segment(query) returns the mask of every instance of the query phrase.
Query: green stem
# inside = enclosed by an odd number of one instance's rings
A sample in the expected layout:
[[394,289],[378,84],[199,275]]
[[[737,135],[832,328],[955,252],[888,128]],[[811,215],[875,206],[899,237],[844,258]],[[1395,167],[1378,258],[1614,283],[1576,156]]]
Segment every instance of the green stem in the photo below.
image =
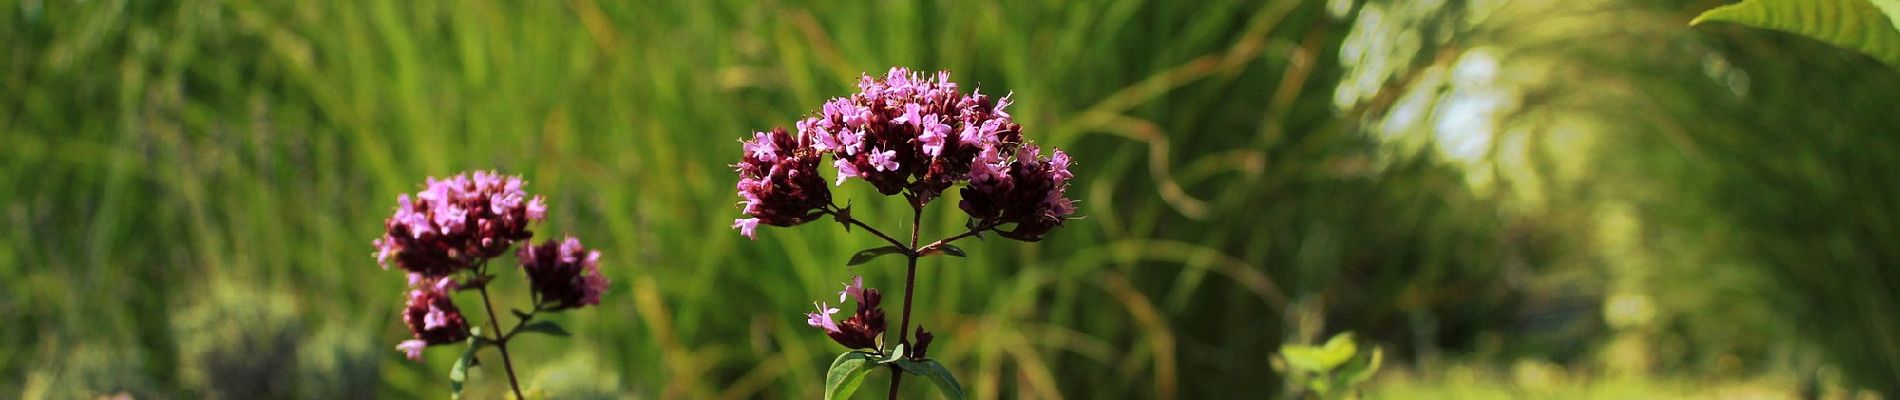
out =
[[[501,355],[511,388],[517,399],[525,399],[519,387],[518,382],[506,345],[511,335],[504,335],[502,331],[497,317],[485,284],[478,288],[483,300],[484,306],[497,338],[494,343]],[[485,271],[478,271],[478,274],[485,274]]]
[[851,225],[856,225],[893,245],[902,249],[905,253],[910,254],[915,252],[915,246],[916,242],[914,233],[910,246],[908,246],[894,238],[875,228],[855,218],[833,210],[825,210],[825,214],[830,214],[840,218],[845,223]]
[[[918,260],[917,244],[920,231],[921,215],[921,206],[912,201],[913,215],[909,247],[912,251],[907,252],[908,265],[905,285],[901,324],[898,334],[899,342],[904,348],[909,349],[909,330],[911,315],[911,310]],[[892,400],[897,399],[903,371],[893,364],[893,378],[888,398]],[[900,358],[908,355],[899,354]]]

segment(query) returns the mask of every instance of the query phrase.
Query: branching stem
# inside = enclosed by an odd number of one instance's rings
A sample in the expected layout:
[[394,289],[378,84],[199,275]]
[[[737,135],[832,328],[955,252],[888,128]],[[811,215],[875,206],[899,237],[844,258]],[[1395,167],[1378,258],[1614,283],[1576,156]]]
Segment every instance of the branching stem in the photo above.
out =
[[[506,347],[507,341],[511,338],[512,334],[504,334],[501,327],[488,293],[486,283],[477,288],[482,297],[483,303],[496,338],[493,342],[500,353],[513,392],[518,399],[525,398],[520,389],[510,356]],[[476,270],[478,275],[486,276],[485,269],[486,259]],[[524,320],[517,324],[517,329],[526,321]]]

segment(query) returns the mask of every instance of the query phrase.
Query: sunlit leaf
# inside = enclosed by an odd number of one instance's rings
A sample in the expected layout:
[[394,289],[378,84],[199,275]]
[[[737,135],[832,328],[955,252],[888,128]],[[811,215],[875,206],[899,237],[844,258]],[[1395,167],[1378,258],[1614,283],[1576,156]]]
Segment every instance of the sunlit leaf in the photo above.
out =
[[1894,66],[1900,67],[1900,29],[1896,29],[1896,15],[1900,13],[1900,0],[1745,0],[1739,3],[1727,5],[1707,11],[1690,22],[1694,26],[1709,21],[1729,22],[1760,28],[1778,30],[1798,34],[1864,53]]
[[1868,0],[1875,6],[1881,10],[1889,20],[1896,30],[1900,30],[1900,0]]
[[1333,337],[1324,346],[1288,345],[1282,345],[1281,354],[1289,365],[1298,370],[1313,372],[1324,372],[1329,371],[1350,360],[1356,352],[1356,346],[1352,341],[1350,333],[1343,333]]
[[1382,363],[1382,349],[1375,347],[1367,357],[1357,358],[1342,368],[1341,377],[1342,385],[1347,386],[1356,385],[1369,379],[1376,374]]
[[1352,333],[1341,333],[1331,338],[1318,352],[1319,361],[1325,370],[1330,370],[1350,361],[1357,352],[1356,344],[1352,341]]
[[900,359],[895,363],[906,372],[925,377],[931,380],[944,396],[951,399],[960,400],[964,398],[965,394],[959,383],[950,371],[937,361],[929,359],[920,360]]
[[895,346],[888,354],[886,359],[878,361],[881,364],[887,364],[902,359],[905,354],[906,346],[901,343]]
[[931,247],[923,251],[919,256],[926,256],[940,254],[958,257],[967,257],[966,253],[960,248],[956,246],[947,244],[940,245]]
[[842,354],[836,358],[827,373],[825,383],[825,399],[845,399],[850,397],[857,389],[867,375],[878,366],[876,358],[869,353],[853,351]]

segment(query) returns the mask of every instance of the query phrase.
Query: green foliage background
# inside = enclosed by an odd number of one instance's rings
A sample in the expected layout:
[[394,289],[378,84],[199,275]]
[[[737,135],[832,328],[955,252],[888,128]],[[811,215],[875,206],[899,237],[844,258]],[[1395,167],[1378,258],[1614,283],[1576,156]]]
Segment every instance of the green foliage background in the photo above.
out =
[[[524,175],[551,204],[541,235],[575,234],[602,251],[612,290],[601,306],[557,317],[574,338],[526,340],[515,353],[532,390],[549,397],[811,398],[837,349],[798,315],[849,276],[845,258],[875,242],[826,224],[765,230],[752,242],[732,232],[737,139],[793,119],[891,65],[953,70],[956,80],[1019,99],[1015,113],[1030,139],[1074,153],[1083,218],[1039,243],[970,242],[971,259],[926,259],[919,279],[918,320],[939,334],[933,349],[975,398],[1212,398],[1283,393],[1270,359],[1283,342],[1312,342],[1348,329],[1386,349],[1388,369],[1369,392],[1420,397],[1411,380],[1456,386],[1459,369],[1554,364],[1576,380],[1634,375],[1637,389],[1763,381],[1785,394],[1833,384],[1900,393],[1900,327],[1892,288],[1900,283],[1900,163],[1895,163],[1900,77],[1874,59],[1786,34],[1686,22],[1716,1],[1486,0],[1398,1],[603,1],[0,1],[0,245],[0,394],[64,399],[125,391],[143,397],[441,397],[454,351],[432,349],[419,365],[391,350],[407,333],[397,317],[404,279],[375,265],[370,247],[397,194],[416,190],[424,177],[491,168]],[[864,218],[892,227],[906,211],[858,183],[840,189]],[[888,259],[855,268],[874,286],[898,291],[903,272]],[[925,220],[924,231],[947,235],[963,224],[947,198]],[[478,367],[471,392],[505,391],[502,375]],[[1521,373],[1483,375],[1529,388]],[[521,296],[520,280],[506,279],[499,292]]]

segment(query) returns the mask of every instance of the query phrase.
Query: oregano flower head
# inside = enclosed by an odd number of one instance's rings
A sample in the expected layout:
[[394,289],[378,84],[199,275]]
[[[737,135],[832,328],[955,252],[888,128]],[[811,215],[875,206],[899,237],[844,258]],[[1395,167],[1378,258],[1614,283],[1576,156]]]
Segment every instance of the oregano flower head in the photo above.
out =
[[539,245],[523,246],[517,251],[517,256],[536,296],[537,307],[549,310],[558,310],[599,304],[601,295],[606,289],[608,281],[602,274],[598,266],[600,252],[587,250],[577,238],[569,237],[562,241],[548,240]]
[[1006,111],[1010,99],[994,100],[978,91],[967,94],[959,91],[958,84],[950,80],[948,70],[926,75],[901,68],[892,68],[881,80],[865,75],[860,78],[858,94],[829,100],[817,115],[800,120],[797,125],[800,135],[812,137],[819,150],[829,152],[835,160],[833,164],[840,172],[835,185],[853,176],[871,182],[882,194],[891,195],[906,191],[915,196],[920,204],[934,199],[968,173],[971,160],[984,149],[1000,147],[1012,148],[1021,143],[1020,128]]
[[736,219],[733,226],[750,238],[759,223],[784,227],[794,226],[817,219],[831,202],[829,188],[817,170],[823,154],[815,149],[807,136],[790,134],[781,127],[772,131],[755,133],[754,139],[742,142],[745,154],[741,162],[734,166],[741,178],[737,185],[738,193],[743,200],[740,204],[745,213],[753,218]]
[[474,259],[501,256],[514,242],[532,237],[528,224],[545,218],[546,206],[542,196],[528,198],[522,190],[523,181],[517,176],[504,176],[490,171],[477,171],[472,174],[464,173],[439,180],[430,177],[424,189],[413,197],[407,194],[399,196],[396,212],[385,221],[385,235],[374,241],[378,260],[386,270],[392,258],[399,267],[426,278],[442,277],[467,268]]
[[970,184],[962,189],[963,199],[958,205],[981,226],[1015,225],[1011,230],[997,230],[1000,236],[1026,241],[1039,241],[1042,235],[1061,224],[1075,211],[1073,200],[1066,197],[1066,191],[1073,176],[1069,170],[1070,158],[1060,150],[1055,150],[1050,158],[1042,158],[1035,146],[1021,146],[1013,157],[1006,159],[993,153],[981,154],[972,168]]
[[[578,239],[548,240],[537,246],[528,244],[534,233],[527,226],[546,219],[546,201],[540,196],[529,197],[522,189],[523,179],[488,171],[475,171],[442,179],[428,178],[422,192],[398,195],[396,212],[385,221],[382,236],[374,241],[378,263],[386,270],[392,262],[406,272],[409,288],[400,316],[412,336],[395,347],[409,359],[420,361],[425,350],[431,346],[467,343],[461,357],[449,374],[453,394],[458,397],[476,353],[484,347],[496,348],[515,398],[524,398],[507,347],[522,334],[570,335],[554,320],[535,320],[543,313],[600,304],[609,282],[599,269],[600,252],[585,248]],[[490,284],[496,277],[489,268],[491,261],[507,253],[518,241],[524,245],[516,251],[516,258],[533,294],[533,307],[511,309],[515,325],[505,331],[490,296]],[[487,331],[469,322],[453,300],[454,293],[478,293],[487,318]],[[815,185],[824,188],[822,180]]]
[[467,339],[469,335],[469,326],[459,310],[450,299],[449,292],[457,288],[454,279],[443,277],[425,283],[409,291],[406,305],[403,311],[403,319],[414,337],[399,344],[398,349],[404,351],[409,359],[420,360],[422,351],[426,346],[456,343]]
[[840,303],[848,300],[857,302],[857,310],[843,321],[836,321],[831,315],[840,311],[823,302],[815,303],[818,311],[807,314],[809,325],[822,330],[832,339],[845,347],[855,349],[879,349],[879,342],[886,328],[884,311],[880,308],[881,294],[877,289],[863,287],[862,277],[855,277],[840,293]]
[[832,202],[815,167],[827,155],[838,172],[831,185],[840,185],[852,178],[865,180],[886,196],[904,194],[915,206],[925,205],[959,182],[971,182],[960,205],[974,219],[991,227],[1014,223],[1015,229],[1000,232],[1006,237],[1033,242],[1074,214],[1073,201],[1066,197],[1069,178],[1067,155],[1058,150],[1048,159],[1039,158],[1040,148],[1024,141],[1020,127],[1007,111],[1011,97],[993,98],[978,91],[962,92],[946,70],[927,75],[896,66],[879,79],[863,74],[853,95],[831,99],[810,116],[797,121],[795,134],[781,128],[759,133],[742,143],[743,157],[738,165],[740,205],[747,218],[736,219],[732,226],[746,236],[755,238],[758,224],[788,227],[816,220]]

